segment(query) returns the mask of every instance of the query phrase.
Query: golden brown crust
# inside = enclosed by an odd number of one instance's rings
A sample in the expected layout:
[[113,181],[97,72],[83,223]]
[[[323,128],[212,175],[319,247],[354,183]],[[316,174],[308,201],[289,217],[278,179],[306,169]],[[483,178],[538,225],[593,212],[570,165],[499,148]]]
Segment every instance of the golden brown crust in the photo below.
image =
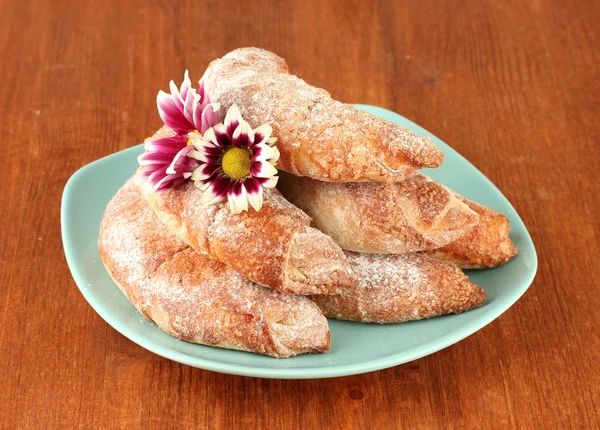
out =
[[308,178],[302,178],[282,173],[278,185],[280,190],[289,201],[295,204],[311,216],[316,227],[333,238],[343,249],[362,252],[397,254],[438,248],[456,240],[463,236],[474,227],[478,220],[477,214],[456,198],[448,188],[433,181],[420,173],[416,172],[404,181],[395,183],[337,183],[323,182]]
[[103,261],[110,270],[113,279],[118,279],[122,291],[146,318],[151,319],[147,309],[144,305],[143,292],[139,286],[166,261],[176,254],[186,249],[187,246],[171,234],[165,226],[156,224],[156,216],[150,211],[141,209],[142,205],[133,203],[141,200],[138,192],[131,179],[119,190],[110,202],[102,217],[100,228],[99,249]]
[[[355,282],[348,263],[341,249],[332,239],[310,226],[310,217],[289,202],[275,189],[264,189],[264,202],[260,211],[251,210],[232,215],[226,203],[220,203],[210,206],[203,206],[201,202],[202,192],[189,182],[163,193],[156,193],[138,176],[137,182],[143,196],[164,224],[182,240],[199,252],[210,255],[257,283],[284,293],[295,294],[332,294]],[[163,126],[151,139],[172,135],[173,131]]]
[[110,275],[132,303],[145,317],[156,322],[163,330],[182,340],[220,347],[244,350],[279,357],[284,357],[309,352],[326,352],[329,348],[329,333],[326,319],[313,303],[301,296],[286,296],[253,283],[226,266],[194,251],[178,239],[161,223],[153,212],[141,198],[133,182],[129,181],[117,194],[109,204],[102,219],[99,246],[101,257]]
[[327,91],[312,86],[295,76],[289,74],[284,60],[272,53],[258,48],[241,48],[233,51],[210,64],[204,76],[205,88],[213,102],[220,102],[225,112],[234,103],[239,106],[243,116],[254,128],[268,122],[273,128],[281,155],[278,168],[302,176],[312,177],[323,181],[340,182],[374,181],[393,182],[401,180],[419,168],[441,166],[444,154],[427,138],[419,136],[404,128],[332,99]]
[[510,229],[510,222],[503,214],[456,195],[460,199],[479,215],[479,223],[463,237],[439,249],[427,251],[427,254],[439,259],[452,262],[463,268],[468,269],[490,268],[504,264],[517,254],[517,248],[508,237]]
[[398,255],[365,254],[345,252],[358,279],[357,285],[338,295],[312,297],[327,317],[361,322],[396,323],[433,317],[446,314],[464,312],[481,305],[486,299],[485,290],[470,281],[458,267],[451,263],[438,261],[428,256],[417,253]]

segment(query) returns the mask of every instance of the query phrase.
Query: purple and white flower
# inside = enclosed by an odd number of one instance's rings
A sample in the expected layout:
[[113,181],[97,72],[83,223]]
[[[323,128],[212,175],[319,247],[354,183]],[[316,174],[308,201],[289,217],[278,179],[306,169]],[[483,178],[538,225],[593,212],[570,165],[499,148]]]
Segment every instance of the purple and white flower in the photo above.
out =
[[257,212],[263,205],[263,188],[274,188],[278,179],[275,165],[279,158],[279,150],[274,146],[276,138],[271,137],[272,129],[270,125],[264,124],[253,130],[242,117],[238,107],[234,104],[229,108],[224,123],[217,124],[207,130],[203,136],[196,134],[191,135],[194,150],[188,153],[188,157],[197,160],[199,164],[191,176],[197,187],[204,191],[201,202],[207,206],[227,199],[231,212],[235,214],[248,210],[249,203]]
[[145,152],[138,157],[138,161],[142,168],[140,174],[155,191],[160,192],[182,184],[186,180],[190,178],[193,172],[199,165],[196,160],[187,156],[191,150],[195,150],[193,146],[189,145],[190,139],[184,135],[176,135],[176,136],[153,140],[145,143]]
[[192,88],[187,69],[184,75],[184,80],[179,88],[171,80],[170,85],[171,95],[161,90],[157,96],[157,105],[159,114],[165,125],[176,131],[179,134],[187,134],[191,132],[198,132],[203,133],[209,128],[218,122],[218,117],[217,112],[220,107],[220,103],[211,103],[208,96],[205,92],[203,80],[200,83],[199,92]]
[[172,80],[170,84],[171,94],[160,91],[157,97],[157,103],[159,114],[166,125],[175,131],[175,136],[153,140],[145,143],[145,153],[138,157],[138,161],[141,167],[141,175],[156,191],[160,192],[179,185],[191,177],[193,171],[198,167],[199,163],[188,155],[194,148],[191,144],[190,136],[196,134],[205,132],[218,122],[217,110],[221,106],[217,103],[211,103],[208,96],[205,92],[203,82],[200,82],[199,92],[192,88],[187,69],[183,81],[179,89]]

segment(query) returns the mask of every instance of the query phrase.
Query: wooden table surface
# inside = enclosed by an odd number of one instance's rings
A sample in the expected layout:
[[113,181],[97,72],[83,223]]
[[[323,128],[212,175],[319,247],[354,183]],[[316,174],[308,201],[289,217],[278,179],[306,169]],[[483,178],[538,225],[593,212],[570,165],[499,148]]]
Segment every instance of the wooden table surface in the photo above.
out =
[[[0,0],[0,124],[4,154],[1,175],[4,195],[0,215],[0,428],[7,428],[299,428],[533,428],[598,428],[600,424],[600,252],[600,200],[597,186],[600,169],[600,1],[570,2],[566,0],[429,2],[417,0],[345,1],[301,0],[285,2],[152,1]],[[533,237],[540,261],[538,275],[528,292],[500,318],[465,340],[435,354],[401,366],[369,374],[326,380],[282,381],[224,375],[185,366],[149,353],[111,328],[88,305],[72,280],[63,253],[59,225],[61,192],[69,176],[84,164],[139,142],[161,125],[155,106],[156,93],[188,68],[197,81],[209,61],[239,46],[261,46],[285,57],[294,73],[343,101],[378,105],[401,113],[449,143],[489,177],[515,206]]]

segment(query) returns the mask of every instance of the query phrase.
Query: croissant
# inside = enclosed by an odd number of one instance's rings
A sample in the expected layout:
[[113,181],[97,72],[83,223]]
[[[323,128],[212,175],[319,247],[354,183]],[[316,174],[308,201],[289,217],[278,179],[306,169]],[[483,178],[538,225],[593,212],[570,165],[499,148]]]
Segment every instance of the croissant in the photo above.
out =
[[253,128],[267,122],[272,126],[280,154],[278,168],[294,174],[331,182],[368,181],[397,182],[421,167],[439,167],[443,160],[443,153],[428,138],[417,135],[404,128],[332,99],[326,90],[317,88],[290,74],[284,60],[271,52],[256,48],[241,48],[233,51],[221,58],[211,62],[203,77],[204,88],[212,101],[221,103],[225,112],[233,103],[238,105],[244,117]]
[[209,255],[232,268],[253,281],[283,293],[298,294],[331,294],[355,282],[349,265],[341,249],[332,239],[310,225],[311,218],[289,202],[275,189],[265,189],[263,205],[259,212],[253,210],[232,215],[226,203],[220,203],[210,206],[202,206],[201,201],[202,193],[190,181],[165,192],[157,193],[138,175],[136,180],[142,195],[158,216],[177,236],[197,251]]
[[330,336],[327,321],[319,309],[306,297],[281,294],[253,283],[226,266],[194,251],[169,231],[142,199],[131,179],[119,191],[109,204],[101,221],[99,244],[100,255],[111,277],[139,312],[169,334],[185,341],[219,347],[248,351],[278,357],[286,357],[309,352],[325,352],[329,350]]
[[397,255],[366,254],[345,252],[358,280],[357,284],[338,295],[316,296],[311,297],[327,317],[344,320],[383,323],[397,323],[428,318],[447,314],[464,312],[479,306],[486,300],[486,293],[482,288],[471,282],[457,266],[451,263],[439,261],[429,256],[417,253]]
[[462,268],[469,269],[490,268],[504,264],[517,254],[517,246],[507,237],[510,230],[510,223],[506,216],[496,211],[483,206],[457,195],[457,198],[466,204],[479,215],[479,223],[463,237],[438,249],[427,251],[427,254],[439,259],[455,263]]
[[370,253],[401,254],[409,252],[439,248],[459,239],[469,232],[478,223],[478,215],[459,199],[446,187],[417,172],[404,181],[395,183],[330,183],[281,173],[278,188],[287,199],[311,216],[316,227],[333,238],[342,249]]

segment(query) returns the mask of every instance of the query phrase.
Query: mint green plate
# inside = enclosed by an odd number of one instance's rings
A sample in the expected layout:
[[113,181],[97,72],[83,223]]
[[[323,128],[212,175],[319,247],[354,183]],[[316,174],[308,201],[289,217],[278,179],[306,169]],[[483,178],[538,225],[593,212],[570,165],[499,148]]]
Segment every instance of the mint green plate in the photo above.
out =
[[461,340],[490,323],[510,307],[527,290],[535,275],[537,267],[537,258],[534,246],[525,226],[513,207],[495,186],[469,162],[440,140],[406,118],[382,108],[364,105],[356,105],[361,109],[430,137],[445,152],[445,162],[441,168],[427,171],[428,175],[452,188],[466,197],[504,213],[510,219],[512,227],[511,238],[519,248],[519,255],[500,268],[468,272],[469,278],[487,291],[488,299],[480,308],[458,315],[449,315],[421,321],[389,325],[365,324],[330,320],[332,345],[330,353],[319,355],[305,355],[284,359],[276,359],[249,353],[198,345],[177,340],[143,318],[124,296],[108,275],[100,259],[97,244],[101,216],[110,199],[134,172],[137,166],[136,158],[144,149],[139,145],[98,160],[78,170],[68,181],[63,194],[61,214],[62,236],[66,256],[72,275],[83,295],[98,314],[120,333],[146,349],[174,361],[209,370],[233,374],[272,378],[325,378],[369,372],[405,363],[436,352]]

